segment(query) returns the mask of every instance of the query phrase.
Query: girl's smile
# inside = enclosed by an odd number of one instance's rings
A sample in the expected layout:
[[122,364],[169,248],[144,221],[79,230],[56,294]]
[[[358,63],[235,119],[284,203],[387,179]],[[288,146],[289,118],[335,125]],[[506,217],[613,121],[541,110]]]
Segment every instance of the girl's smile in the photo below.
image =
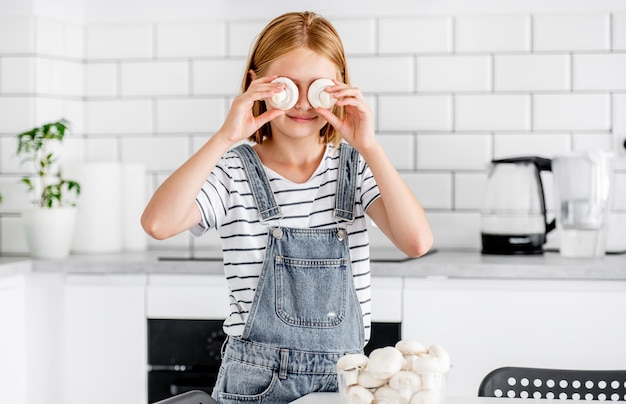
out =
[[304,123],[302,124],[310,123],[316,119],[320,117],[316,116],[309,117],[305,116],[300,116],[296,115],[286,114],[288,118],[289,118],[298,123]]

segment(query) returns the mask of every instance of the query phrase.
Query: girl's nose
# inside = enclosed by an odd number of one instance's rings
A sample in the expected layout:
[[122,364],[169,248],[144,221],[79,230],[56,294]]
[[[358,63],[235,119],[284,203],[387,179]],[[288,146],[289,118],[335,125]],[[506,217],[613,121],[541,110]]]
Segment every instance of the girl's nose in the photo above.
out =
[[298,87],[298,99],[295,105],[295,108],[299,110],[307,110],[312,108],[312,107],[308,99],[307,93],[308,91],[308,87],[306,88]]

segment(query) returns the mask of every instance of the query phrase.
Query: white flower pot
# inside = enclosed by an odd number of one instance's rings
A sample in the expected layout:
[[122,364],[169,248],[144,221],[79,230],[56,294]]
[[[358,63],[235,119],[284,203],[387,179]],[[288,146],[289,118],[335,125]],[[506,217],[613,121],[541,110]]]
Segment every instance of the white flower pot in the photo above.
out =
[[38,208],[34,207],[22,211],[22,218],[25,234],[31,257],[41,259],[56,259],[63,258],[68,256],[71,248],[75,224],[76,208],[72,207]]

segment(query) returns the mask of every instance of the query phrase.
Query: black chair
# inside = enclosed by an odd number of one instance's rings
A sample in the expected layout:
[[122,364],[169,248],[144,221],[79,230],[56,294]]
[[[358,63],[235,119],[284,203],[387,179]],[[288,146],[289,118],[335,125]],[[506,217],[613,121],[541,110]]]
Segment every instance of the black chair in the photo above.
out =
[[484,377],[479,387],[478,396],[485,397],[534,398],[615,401],[626,401],[626,370],[578,370],[548,369],[517,367],[502,367],[492,371]]

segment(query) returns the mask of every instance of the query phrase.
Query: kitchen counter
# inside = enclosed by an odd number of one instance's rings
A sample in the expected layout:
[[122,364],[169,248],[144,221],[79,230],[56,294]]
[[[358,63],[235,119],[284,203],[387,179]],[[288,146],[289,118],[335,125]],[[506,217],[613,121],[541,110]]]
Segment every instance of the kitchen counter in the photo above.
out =
[[[402,338],[443,345],[454,359],[454,372],[446,383],[449,396],[462,397],[473,396],[483,376],[495,368],[508,365],[546,367],[619,368],[626,362],[626,348],[622,341],[626,328],[626,318],[615,315],[616,307],[626,307],[626,255],[609,255],[600,259],[567,259],[552,251],[540,256],[485,256],[476,251],[438,251],[417,259],[407,259],[389,252],[373,251],[372,303],[372,321],[401,323]],[[111,385],[121,386],[113,393],[131,398],[134,403],[146,403],[146,389],[135,389],[147,383],[147,319],[221,319],[228,314],[229,300],[219,254],[198,253],[198,259],[189,259],[186,251],[152,251],[99,255],[73,255],[63,260],[33,260],[23,257],[0,257],[0,317],[6,326],[0,350],[0,374],[8,375],[7,385],[42,386],[48,397],[70,381],[71,389],[64,391],[63,402],[76,403],[94,391],[109,391]],[[67,372],[54,372],[61,360]],[[51,335],[42,341],[30,336]],[[318,396],[310,396],[305,402],[314,403]],[[322,398],[329,404],[336,396]],[[16,373],[16,364],[26,364]],[[445,404],[463,404],[446,400]]]
[[[547,252],[542,255],[530,256],[507,256],[483,255],[476,251],[434,251],[423,257],[412,259],[403,257],[391,250],[372,250],[372,276],[416,278],[487,279],[558,279],[599,280],[626,280],[626,254],[610,254],[600,258],[564,258],[557,252]],[[221,274],[223,270],[219,251],[207,251],[200,253],[194,258],[189,258],[188,250],[151,250],[144,252],[131,252],[115,254],[91,255],[73,255],[61,260],[32,260],[26,257],[0,257],[0,276],[27,273],[113,274]]]
[[[519,398],[505,398],[483,397],[445,397],[441,402],[441,404],[510,404],[519,403]],[[342,404],[338,393],[313,393],[292,402],[292,404]]]

